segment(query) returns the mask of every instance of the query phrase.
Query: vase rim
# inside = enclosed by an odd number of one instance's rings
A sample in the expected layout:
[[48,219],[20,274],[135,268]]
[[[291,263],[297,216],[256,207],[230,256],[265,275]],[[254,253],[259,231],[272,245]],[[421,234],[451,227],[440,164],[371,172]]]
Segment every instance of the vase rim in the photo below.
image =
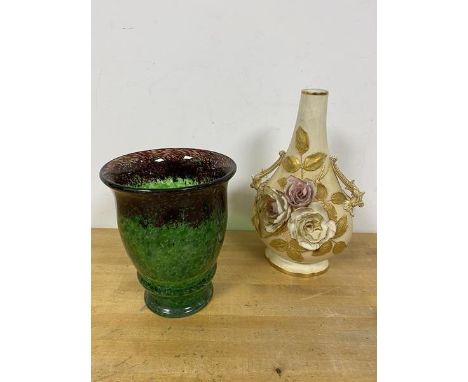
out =
[[301,93],[307,95],[328,95],[328,90],[322,89],[302,89]]
[[[226,182],[233,177],[237,169],[236,163],[229,157],[223,154],[213,151],[203,149],[191,148],[160,148],[138,151],[122,155],[111,160],[104,165],[99,172],[99,176],[102,182],[112,189],[122,191],[138,193],[166,193],[193,190],[206,188],[214,185]],[[206,160],[212,166],[206,168],[213,169],[222,170],[221,176],[210,176],[209,180],[192,185],[186,185],[181,187],[163,188],[149,188],[132,186],[115,180],[119,173],[135,171],[137,162],[144,163],[145,159],[147,165],[151,159],[158,163],[163,155],[180,156],[169,158],[174,162],[190,159],[194,159],[195,155]]]

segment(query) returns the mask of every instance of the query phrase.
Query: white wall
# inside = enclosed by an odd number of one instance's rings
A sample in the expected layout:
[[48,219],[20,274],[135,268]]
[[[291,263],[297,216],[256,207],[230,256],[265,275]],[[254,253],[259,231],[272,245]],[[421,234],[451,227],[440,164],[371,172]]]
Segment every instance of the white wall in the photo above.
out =
[[356,210],[355,231],[376,231],[376,6],[374,1],[327,0],[281,1],[231,1],[207,0],[185,1],[129,0],[93,0],[92,126],[92,225],[96,227],[116,227],[113,195],[98,179],[99,168],[107,161],[122,154],[143,149],[180,146],[211,149],[231,156],[238,164],[238,172],[229,184],[229,227],[235,229],[250,229],[250,210],[254,192],[249,187],[251,175],[276,160],[278,151],[287,148],[294,127],[301,88],[324,88],[329,90],[328,129],[330,152],[338,156],[340,168],[365,191],[365,208]]

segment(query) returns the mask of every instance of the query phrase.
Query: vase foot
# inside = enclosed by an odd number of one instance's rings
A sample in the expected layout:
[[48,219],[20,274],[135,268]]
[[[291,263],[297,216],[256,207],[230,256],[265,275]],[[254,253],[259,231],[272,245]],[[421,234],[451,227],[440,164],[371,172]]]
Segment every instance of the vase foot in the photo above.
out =
[[282,272],[292,276],[301,277],[311,277],[320,275],[324,273],[328,270],[329,264],[329,260],[324,260],[320,262],[312,264],[304,264],[288,260],[279,255],[269,248],[267,247],[265,250],[265,257],[274,268]]
[[146,277],[137,272],[138,280],[145,289],[145,293],[144,298],[146,306],[153,312],[164,317],[175,318],[188,316],[197,312],[207,305],[211,300],[213,293],[213,288],[212,279],[216,271],[216,263],[212,268],[191,282],[179,283],[179,285],[164,285]]
[[153,312],[163,317],[178,318],[191,315],[199,311],[209,303],[213,294],[213,286],[211,282],[202,289],[187,295],[177,296],[162,296],[154,294],[146,290],[144,294],[145,305]]

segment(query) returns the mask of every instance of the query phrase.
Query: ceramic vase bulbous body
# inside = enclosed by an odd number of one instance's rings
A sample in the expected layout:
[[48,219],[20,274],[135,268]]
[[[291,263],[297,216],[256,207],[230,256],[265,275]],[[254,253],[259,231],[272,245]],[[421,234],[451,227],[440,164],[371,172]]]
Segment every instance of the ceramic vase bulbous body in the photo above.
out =
[[207,305],[213,294],[212,279],[216,270],[216,262],[225,234],[227,219],[227,183],[236,171],[236,165],[230,158],[218,153],[197,149],[174,148],[143,151],[125,155],[109,162],[101,169],[100,176],[102,181],[114,191],[119,232],[127,253],[136,268],[139,281],[145,289],[145,302],[149,309],[163,317],[180,317],[195,313]]
[[[274,267],[286,273],[299,276],[311,276],[325,272],[328,267],[328,259],[332,256],[342,253],[347,247],[352,236],[353,208],[363,205],[362,200],[363,193],[355,186],[354,181],[349,181],[336,165],[336,158],[329,155],[327,139],[326,122],[328,91],[319,89],[302,90],[296,124],[290,144],[286,152],[280,152],[280,158],[271,166],[254,177],[251,186],[257,190],[252,219],[254,226],[266,246],[265,255]],[[348,192],[343,191],[341,181]],[[269,179],[265,177],[273,172]]]

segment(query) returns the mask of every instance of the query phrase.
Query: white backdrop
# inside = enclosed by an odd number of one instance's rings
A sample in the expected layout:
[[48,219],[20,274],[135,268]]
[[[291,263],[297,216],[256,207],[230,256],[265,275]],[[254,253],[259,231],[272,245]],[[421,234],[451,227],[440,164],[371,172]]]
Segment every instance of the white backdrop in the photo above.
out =
[[355,232],[376,232],[376,7],[374,1],[327,0],[281,1],[222,1],[92,0],[92,227],[116,227],[113,194],[99,180],[98,173],[101,166],[110,159],[126,153],[150,148],[169,147],[194,147],[215,150],[230,156],[236,161],[239,170],[229,184],[229,228],[234,229],[251,229],[250,210],[254,195],[249,186],[251,176],[277,159],[278,150],[287,148],[294,127],[301,88],[324,88],[329,90],[328,123],[328,139],[331,153],[338,156],[341,169],[366,192],[364,208],[356,210]]

